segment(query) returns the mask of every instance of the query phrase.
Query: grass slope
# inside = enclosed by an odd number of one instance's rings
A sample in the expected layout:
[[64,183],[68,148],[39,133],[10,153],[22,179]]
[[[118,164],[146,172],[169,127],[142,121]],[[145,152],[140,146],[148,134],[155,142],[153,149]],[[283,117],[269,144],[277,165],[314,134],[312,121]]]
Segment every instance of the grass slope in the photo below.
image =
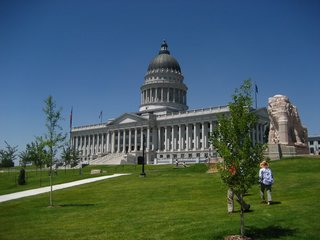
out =
[[[226,206],[226,190],[220,179],[218,174],[206,174],[206,165],[194,165],[187,168],[176,168],[168,166],[146,166],[147,177],[143,178],[139,176],[140,168],[132,166],[118,167],[103,167],[108,173],[121,172],[132,172],[132,175],[102,181],[54,192],[54,202],[56,207],[48,208],[48,193],[23,199],[0,203],[0,239],[94,239],[200,239],[223,239],[224,235],[239,234],[240,218],[238,212],[228,216]],[[258,185],[254,186],[246,197],[246,201],[252,205],[252,211],[245,214],[245,222],[247,233],[257,239],[319,239],[320,231],[318,220],[320,216],[319,189],[319,179],[320,159],[306,158],[296,158],[272,162],[270,166],[274,172],[275,182],[273,189],[273,198],[276,204],[269,206],[260,203]],[[0,185],[1,189],[5,186],[2,179]],[[83,174],[86,178],[90,174]]]

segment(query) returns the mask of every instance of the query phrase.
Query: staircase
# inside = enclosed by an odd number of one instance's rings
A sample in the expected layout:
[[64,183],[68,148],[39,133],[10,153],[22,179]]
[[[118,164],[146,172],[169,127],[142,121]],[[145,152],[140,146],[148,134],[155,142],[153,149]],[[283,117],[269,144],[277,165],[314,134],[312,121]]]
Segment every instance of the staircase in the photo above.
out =
[[104,156],[100,157],[99,157],[95,159],[90,161],[89,164],[90,165],[113,165],[128,164],[126,160],[126,154],[124,153],[110,153]]

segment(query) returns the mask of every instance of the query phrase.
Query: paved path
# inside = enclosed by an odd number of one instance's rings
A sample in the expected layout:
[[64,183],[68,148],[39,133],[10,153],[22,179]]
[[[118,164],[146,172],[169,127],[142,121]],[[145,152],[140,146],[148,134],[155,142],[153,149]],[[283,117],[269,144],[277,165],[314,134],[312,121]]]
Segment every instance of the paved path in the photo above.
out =
[[[43,193],[50,192],[50,186],[46,187],[44,187],[35,189],[18,192],[10,194],[2,195],[0,195],[0,202],[3,202],[12,200],[25,197],[41,194]],[[115,174],[111,175],[92,178],[85,179],[77,181],[62,184],[54,185],[53,187],[53,191],[71,187],[102,180],[121,176],[129,175],[131,174]]]

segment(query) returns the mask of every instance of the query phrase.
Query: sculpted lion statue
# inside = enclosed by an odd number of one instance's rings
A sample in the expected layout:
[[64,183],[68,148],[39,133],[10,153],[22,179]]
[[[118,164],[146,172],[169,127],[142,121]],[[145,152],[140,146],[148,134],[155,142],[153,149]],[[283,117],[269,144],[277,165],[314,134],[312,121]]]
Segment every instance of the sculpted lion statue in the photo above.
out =
[[297,108],[291,104],[288,97],[283,95],[275,95],[274,97],[270,97],[268,101],[268,112],[270,121],[270,125],[269,136],[268,142],[272,144],[278,144],[295,145],[306,146],[308,138],[307,129],[302,126],[298,112]]

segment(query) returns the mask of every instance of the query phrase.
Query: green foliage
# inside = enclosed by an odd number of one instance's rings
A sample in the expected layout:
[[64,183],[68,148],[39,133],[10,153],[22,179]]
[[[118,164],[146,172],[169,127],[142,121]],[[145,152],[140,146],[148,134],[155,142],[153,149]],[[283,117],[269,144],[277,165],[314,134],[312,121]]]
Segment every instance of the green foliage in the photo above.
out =
[[70,165],[72,167],[76,166],[79,162],[80,158],[78,157],[80,156],[79,151],[74,148],[70,147],[68,143],[67,145],[63,147],[62,152],[62,153],[61,157],[65,166]]
[[52,96],[50,96],[43,102],[45,103],[45,107],[43,109],[43,113],[44,111],[46,117],[46,121],[45,125],[47,129],[47,133],[45,134],[42,142],[48,147],[48,151],[50,164],[51,166],[53,162],[53,160],[59,148],[63,147],[63,143],[66,137],[66,134],[62,132],[62,128],[59,124],[59,123],[62,119],[61,113],[62,109],[61,108],[57,109],[56,103],[54,101]]
[[26,149],[27,155],[27,159],[31,162],[36,166],[41,169],[43,167],[47,164],[48,164],[48,154],[45,148],[46,147],[45,142],[42,138],[43,137],[37,137],[35,141],[30,143],[31,144],[27,144]]
[[[223,160],[222,166],[219,167],[222,181],[238,195],[242,206],[243,206],[243,196],[247,193],[249,189],[257,180],[257,176],[259,165],[263,158],[264,145],[258,143],[253,144],[251,132],[257,122],[258,118],[257,117],[252,109],[252,84],[250,80],[245,80],[240,89],[236,89],[234,94],[232,97],[233,101],[228,104],[230,112],[230,115],[226,116],[222,116],[218,119],[218,123],[211,136],[210,139],[214,147]],[[242,237],[244,234],[244,210],[242,207],[240,218],[240,230]]]
[[43,102],[45,103],[45,107],[43,109],[43,113],[44,111],[46,117],[46,121],[45,125],[47,129],[47,133],[46,133],[42,142],[47,146],[48,150],[48,156],[49,156],[48,160],[50,168],[50,183],[51,189],[49,197],[50,199],[50,206],[54,205],[53,204],[52,193],[52,171],[53,161],[57,152],[57,150],[63,146],[63,143],[67,135],[63,133],[61,127],[58,122],[62,120],[62,118],[61,113],[62,109],[57,109],[56,104],[53,99],[51,95]]
[[27,150],[23,151],[22,150],[19,154],[19,158],[20,158],[19,164],[24,167],[26,167],[27,164],[31,163],[31,160]]
[[254,184],[257,180],[257,174],[259,166],[259,162],[263,159],[263,154],[264,146],[261,144],[255,144],[254,146],[251,136],[251,132],[257,121],[257,117],[252,110],[252,99],[251,95],[252,91],[252,84],[250,80],[245,80],[240,89],[236,89],[233,97],[233,102],[229,103],[230,115],[225,116],[225,115],[219,117],[218,122],[210,138],[210,140],[218,153],[224,160],[221,167],[219,168],[223,182],[230,188],[240,195],[244,195],[253,183]]
[[17,146],[12,146],[10,145],[5,141],[6,146],[5,149],[0,149],[0,167],[8,168],[9,167],[13,167],[14,165],[14,161],[16,158]]

